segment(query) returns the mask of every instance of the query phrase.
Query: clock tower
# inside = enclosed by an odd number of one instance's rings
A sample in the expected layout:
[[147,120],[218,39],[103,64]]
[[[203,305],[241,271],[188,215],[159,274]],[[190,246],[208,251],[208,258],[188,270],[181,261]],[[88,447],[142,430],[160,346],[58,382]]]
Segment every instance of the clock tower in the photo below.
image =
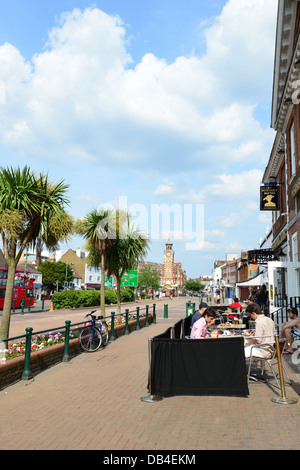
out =
[[167,244],[166,242],[166,248],[164,252],[164,270],[163,281],[164,285],[167,285],[171,287],[174,283],[174,268],[173,270],[174,262],[174,252],[172,248],[174,244],[172,244],[169,239]]

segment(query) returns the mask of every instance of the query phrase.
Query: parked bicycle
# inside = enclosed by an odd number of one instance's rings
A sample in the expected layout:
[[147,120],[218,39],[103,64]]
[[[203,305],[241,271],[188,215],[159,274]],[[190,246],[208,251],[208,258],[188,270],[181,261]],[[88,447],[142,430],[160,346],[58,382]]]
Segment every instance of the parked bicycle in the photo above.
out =
[[[96,317],[94,314],[97,311],[95,310],[85,316],[84,318],[91,317],[91,324],[84,327],[81,331],[79,335],[79,342],[83,350],[87,352],[93,352],[98,350],[102,343],[104,347],[108,344],[108,327],[106,322],[102,320],[103,316]],[[97,321],[99,322],[97,325]]]

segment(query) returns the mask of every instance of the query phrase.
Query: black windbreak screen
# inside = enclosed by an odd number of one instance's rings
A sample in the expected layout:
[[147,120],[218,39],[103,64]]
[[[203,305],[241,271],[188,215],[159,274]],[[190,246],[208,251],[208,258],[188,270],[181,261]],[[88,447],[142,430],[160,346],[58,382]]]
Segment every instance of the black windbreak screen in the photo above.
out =
[[181,320],[174,324],[174,326],[172,328],[173,332],[172,334],[172,338],[180,339],[182,335],[182,320]]
[[249,395],[244,352],[244,342],[242,337],[203,339],[192,340],[188,339],[167,339],[160,335],[153,338],[151,345],[151,394],[166,397],[180,395],[212,395],[245,396]]

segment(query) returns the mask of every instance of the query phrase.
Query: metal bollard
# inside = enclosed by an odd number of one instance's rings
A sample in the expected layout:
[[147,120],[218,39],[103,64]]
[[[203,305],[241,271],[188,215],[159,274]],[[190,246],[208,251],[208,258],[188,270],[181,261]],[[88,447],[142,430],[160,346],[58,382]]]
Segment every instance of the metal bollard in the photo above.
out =
[[153,319],[152,323],[155,324],[156,324],[156,304],[153,304]]
[[13,303],[13,312],[15,312],[15,307],[16,301],[14,298]]
[[149,307],[150,306],[146,305],[146,321],[145,326],[148,327],[149,325],[149,316],[148,318],[149,314]]
[[44,310],[44,297],[42,300],[42,310]]
[[129,327],[128,323],[129,315],[129,309],[125,309],[126,322],[125,325],[125,335],[128,335],[129,333]]
[[25,352],[24,367],[21,379],[26,380],[31,379],[32,375],[32,374],[30,370],[30,362],[31,344],[32,334],[33,328],[29,327],[27,328],[26,329],[26,345]]
[[136,330],[140,330],[139,315],[140,307],[136,307],[137,319]]
[[62,362],[68,362],[69,360],[69,345],[70,327],[71,321],[67,320],[65,323],[65,337],[64,354],[62,360]]
[[111,328],[110,337],[110,341],[114,341],[115,340],[114,333],[114,322],[115,312],[111,312]]
[[164,304],[164,318],[168,318],[168,304]]

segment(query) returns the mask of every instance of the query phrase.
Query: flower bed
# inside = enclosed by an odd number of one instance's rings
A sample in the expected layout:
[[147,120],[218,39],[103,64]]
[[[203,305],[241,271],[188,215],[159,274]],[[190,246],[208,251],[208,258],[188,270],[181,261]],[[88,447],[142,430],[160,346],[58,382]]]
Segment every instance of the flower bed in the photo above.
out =
[[[32,336],[31,347],[31,352],[40,351],[48,347],[59,344],[64,342],[65,340],[64,334],[60,332],[55,333],[53,332],[46,333],[48,334],[34,335]],[[23,356],[25,353],[26,341],[25,337],[16,343],[9,345],[7,349],[0,349],[0,364],[8,360],[13,359],[17,357]],[[126,325],[126,318],[125,313],[121,315],[116,315],[114,321],[114,326],[115,328],[120,325]],[[128,321],[137,321],[137,313],[129,313],[128,317]],[[110,330],[111,324],[111,317],[107,317],[105,320]],[[139,314],[140,322],[145,318],[145,314]],[[70,340],[77,335],[71,331],[70,334]],[[90,324],[88,321],[84,326]]]
[[[50,333],[40,335],[36,335],[32,336],[31,348],[31,352],[38,351],[57,344],[63,343],[66,340],[63,334],[59,332],[58,333],[48,332]],[[0,351],[0,363],[5,361],[11,359],[21,356],[25,354],[26,340],[25,338],[19,341],[8,346],[8,349],[4,349]]]
[[[36,339],[32,344],[34,344],[30,358],[30,372],[34,375],[54,365],[62,362],[64,351],[64,336],[60,333],[50,333],[46,335],[35,335]],[[0,363],[0,389],[21,380],[24,367],[25,349],[25,342],[22,341],[13,345],[14,349],[7,352],[7,359]],[[83,353],[75,334],[70,331],[69,352],[70,359],[79,354]],[[120,320],[118,324],[115,320],[114,335],[116,339],[125,334],[125,321]],[[136,320],[131,319],[128,323],[130,333],[136,330]],[[140,317],[140,327],[143,328],[146,323],[146,316]],[[149,313],[149,326],[153,320],[153,315]]]

